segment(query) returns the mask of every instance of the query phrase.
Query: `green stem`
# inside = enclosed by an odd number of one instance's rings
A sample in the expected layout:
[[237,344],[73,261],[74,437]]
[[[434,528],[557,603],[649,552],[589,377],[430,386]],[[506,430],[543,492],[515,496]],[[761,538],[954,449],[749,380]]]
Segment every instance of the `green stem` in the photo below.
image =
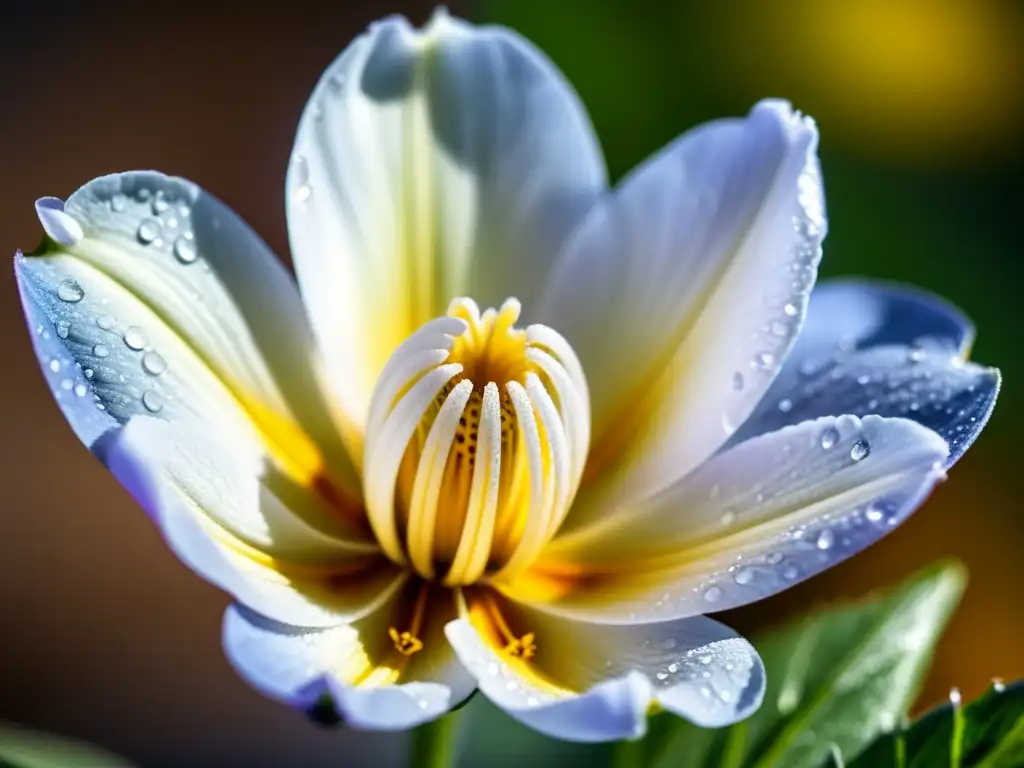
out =
[[461,710],[457,710],[445,716],[417,728],[412,733],[412,743],[409,763],[411,768],[455,768],[457,758],[456,739]]

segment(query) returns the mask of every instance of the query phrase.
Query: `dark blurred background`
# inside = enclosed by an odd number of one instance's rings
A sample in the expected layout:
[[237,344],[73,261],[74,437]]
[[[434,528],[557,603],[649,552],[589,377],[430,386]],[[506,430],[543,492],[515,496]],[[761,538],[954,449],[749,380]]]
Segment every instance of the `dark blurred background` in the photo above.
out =
[[[744,112],[761,96],[782,96],[818,119],[831,227],[822,274],[864,274],[912,282],[945,295],[966,310],[980,329],[972,357],[1002,368],[1006,383],[990,427],[924,508],[883,542],[841,567],[773,599],[723,618],[749,632],[833,600],[863,595],[945,554],[964,559],[972,572],[968,593],[941,645],[918,707],[936,702],[953,684],[975,697],[992,677],[1024,677],[1024,522],[1020,510],[1021,380],[1020,220],[1024,191],[1024,3],[989,0],[776,0],[768,2],[657,0],[493,0],[448,3],[454,14],[509,24],[536,42],[563,68],[589,106],[615,178],[697,121]],[[144,766],[319,766],[395,764],[403,738],[323,732],[253,692],[229,669],[218,644],[224,597],[179,565],[129,498],[76,441],[46,391],[29,345],[10,270],[0,285],[0,358],[4,359],[0,422],[0,718],[101,743]],[[394,11],[424,22],[432,4],[413,0],[229,4],[193,11],[180,4],[3,0],[0,11],[0,249],[33,248],[41,236],[31,203],[42,195],[67,196],[83,182],[107,172],[150,167],[191,178],[230,203],[287,259],[283,197],[285,166],[300,111],[321,71],[370,20]]]

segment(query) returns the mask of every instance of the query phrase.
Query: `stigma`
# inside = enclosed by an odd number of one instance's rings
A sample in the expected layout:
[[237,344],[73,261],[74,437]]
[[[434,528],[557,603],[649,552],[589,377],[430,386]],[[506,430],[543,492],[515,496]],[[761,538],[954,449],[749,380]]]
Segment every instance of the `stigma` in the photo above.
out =
[[409,566],[422,577],[451,586],[465,586],[499,574],[508,576],[529,566],[562,524],[576,492],[586,458],[590,429],[588,392],[580,364],[569,344],[555,331],[543,325],[516,326],[522,308],[515,298],[482,313],[474,301],[462,298],[453,301],[446,315],[428,322],[397,347],[382,371],[371,398],[364,451],[365,496],[371,525],[383,551],[396,563]]

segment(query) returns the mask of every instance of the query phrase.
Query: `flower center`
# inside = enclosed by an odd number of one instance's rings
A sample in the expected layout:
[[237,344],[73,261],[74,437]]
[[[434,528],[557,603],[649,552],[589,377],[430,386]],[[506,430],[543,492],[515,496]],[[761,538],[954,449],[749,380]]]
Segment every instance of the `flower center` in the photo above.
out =
[[384,368],[373,393],[367,425],[364,459],[365,494],[372,527],[385,553],[396,562],[410,565],[419,575],[451,586],[468,585],[501,572],[505,576],[530,565],[561,524],[577,489],[589,440],[589,400],[582,371],[572,348],[559,334],[544,326],[514,327],[520,313],[519,301],[508,299],[500,309],[482,313],[471,299],[455,299],[446,316],[428,322],[397,348]]

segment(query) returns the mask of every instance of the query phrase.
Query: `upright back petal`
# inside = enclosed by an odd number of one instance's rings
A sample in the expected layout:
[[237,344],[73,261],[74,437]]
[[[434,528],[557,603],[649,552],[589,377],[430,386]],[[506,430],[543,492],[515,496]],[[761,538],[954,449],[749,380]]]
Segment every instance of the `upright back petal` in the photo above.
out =
[[605,185],[604,164],[589,122],[572,88],[543,55],[515,33],[499,28],[476,28],[438,13],[422,32],[400,18],[384,19],[351,44],[321,77],[302,116],[288,174],[287,206],[290,238],[300,286],[328,362],[337,396],[355,421],[364,419],[372,388],[386,360],[402,340],[429,319],[444,314],[452,297],[463,295],[496,307],[510,295],[520,299],[528,316],[536,289],[565,239]]

